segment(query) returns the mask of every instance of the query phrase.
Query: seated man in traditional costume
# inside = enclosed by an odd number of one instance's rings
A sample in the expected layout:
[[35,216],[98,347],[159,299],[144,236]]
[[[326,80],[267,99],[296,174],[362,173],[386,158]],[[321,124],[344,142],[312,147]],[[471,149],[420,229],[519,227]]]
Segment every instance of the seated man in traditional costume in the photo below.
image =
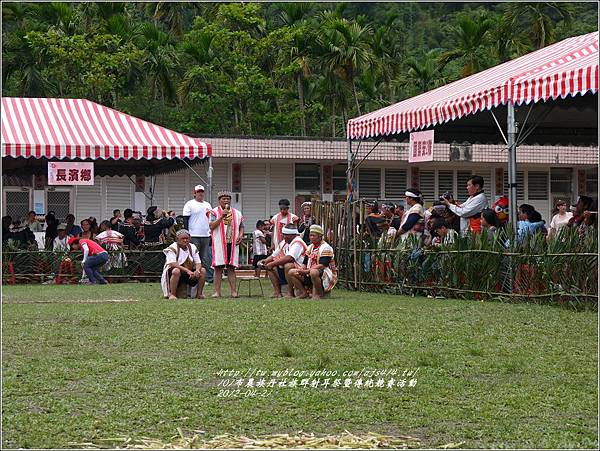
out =
[[214,282],[215,292],[212,297],[221,297],[222,274],[225,267],[227,267],[227,275],[231,291],[231,297],[235,298],[239,297],[237,292],[236,283],[236,268],[239,267],[239,251],[240,245],[244,236],[244,218],[241,212],[231,206],[231,194],[227,191],[218,192],[218,198],[219,206],[216,208],[206,213],[209,215],[209,227],[211,231],[212,243],[212,265],[215,269],[214,276]]
[[289,224],[282,228],[283,240],[279,242],[272,255],[261,262],[260,266],[265,268],[274,288],[274,294],[270,297],[277,298],[282,297],[281,287],[287,284],[289,289],[287,298],[294,298],[294,290],[288,279],[288,274],[291,269],[300,267],[303,261],[307,247],[297,229],[293,225]]
[[166,259],[162,274],[161,283],[164,297],[172,300],[177,298],[177,290],[180,285],[197,286],[196,298],[200,299],[204,299],[203,289],[205,284],[206,272],[202,266],[198,251],[195,245],[190,242],[191,236],[187,230],[182,229],[177,232],[176,238],[176,242],[163,249]]
[[324,232],[322,226],[314,224],[310,228],[310,236],[311,243],[306,252],[304,263],[301,268],[294,268],[289,271],[288,278],[299,298],[307,298],[309,295],[307,289],[312,289],[312,299],[321,299],[325,295],[331,292],[337,281],[337,270],[335,265],[333,248],[323,239]]

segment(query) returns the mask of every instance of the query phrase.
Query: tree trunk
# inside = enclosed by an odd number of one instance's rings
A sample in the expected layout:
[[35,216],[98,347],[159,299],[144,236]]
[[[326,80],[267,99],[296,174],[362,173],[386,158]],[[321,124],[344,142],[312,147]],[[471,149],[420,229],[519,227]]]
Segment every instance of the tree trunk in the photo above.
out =
[[356,88],[355,81],[353,77],[352,82],[353,93],[357,109],[359,115],[361,115],[360,105],[359,105]]
[[299,73],[296,77],[297,81],[298,94],[299,100],[299,105],[301,114],[300,118],[301,130],[301,136],[305,136],[307,135],[305,115],[305,105],[304,92],[304,88],[302,80],[302,77]]
[[335,107],[336,106],[332,105],[332,137],[336,138],[336,129],[335,112]]

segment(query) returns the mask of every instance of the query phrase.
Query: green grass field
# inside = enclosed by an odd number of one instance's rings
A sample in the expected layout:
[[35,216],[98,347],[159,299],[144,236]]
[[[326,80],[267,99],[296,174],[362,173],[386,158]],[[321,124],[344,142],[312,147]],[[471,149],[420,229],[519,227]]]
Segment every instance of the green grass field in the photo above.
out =
[[[106,286],[3,286],[3,447],[69,447],[71,443],[121,436],[167,439],[181,430],[204,430],[209,437],[225,433],[252,434],[306,431],[315,433],[374,432],[418,437],[422,448],[462,442],[462,447],[593,448],[597,446],[597,313],[575,312],[557,307],[418,298],[336,291],[333,298],[322,301],[302,300],[239,299],[163,301],[158,284],[117,284]],[[218,369],[311,370],[359,370],[364,369],[403,369],[419,367],[417,385],[411,388],[280,388],[267,397],[219,398]]]

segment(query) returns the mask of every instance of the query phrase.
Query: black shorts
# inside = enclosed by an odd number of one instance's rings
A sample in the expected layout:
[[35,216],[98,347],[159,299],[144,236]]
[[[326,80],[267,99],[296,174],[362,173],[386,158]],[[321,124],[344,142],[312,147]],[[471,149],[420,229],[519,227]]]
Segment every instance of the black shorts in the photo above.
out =
[[253,266],[256,270],[258,262],[262,260],[267,258],[267,255],[254,255],[253,258]]
[[[304,286],[308,287],[312,287],[312,280],[310,276],[311,275],[305,275],[303,281]],[[319,269],[319,275],[321,279],[322,280],[324,272],[324,269]]]
[[280,285],[285,285],[288,283],[286,278],[285,275],[284,269],[278,266],[277,269],[278,276]]
[[[180,272],[180,278],[179,276],[178,286],[185,285],[183,284],[190,286],[196,286],[200,280],[196,279],[191,279],[189,275],[185,272]],[[171,268],[168,272],[169,281],[172,274],[172,270]]]

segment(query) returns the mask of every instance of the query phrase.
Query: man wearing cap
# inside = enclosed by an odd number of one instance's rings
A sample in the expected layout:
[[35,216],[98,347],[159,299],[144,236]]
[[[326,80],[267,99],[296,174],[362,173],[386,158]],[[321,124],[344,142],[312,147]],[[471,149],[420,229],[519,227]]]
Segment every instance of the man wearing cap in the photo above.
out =
[[191,236],[192,243],[197,247],[203,266],[206,271],[208,284],[213,282],[214,272],[211,266],[212,259],[211,238],[211,231],[208,217],[212,207],[210,203],[205,200],[205,187],[202,185],[195,185],[193,191],[193,198],[184,204],[183,215],[184,228],[188,230]]
[[320,299],[332,290],[337,281],[337,271],[335,267],[333,248],[323,239],[324,231],[320,225],[312,225],[310,228],[310,237],[311,243],[307,249],[302,267],[290,269],[288,277],[296,292],[299,298],[307,298],[308,294],[307,289],[312,289],[312,299]]
[[57,237],[54,237],[52,250],[55,252],[65,252],[69,250],[68,239],[69,238],[66,231],[67,225],[63,223],[58,225],[57,230]]
[[83,269],[91,284],[107,284],[107,282],[99,271],[99,269],[109,260],[108,252],[97,243],[95,241],[87,239],[81,239],[77,237],[72,237],[68,239],[68,244],[71,251],[76,251],[81,250],[83,253],[83,258],[82,263]]
[[231,193],[227,191],[220,191],[218,195],[219,206],[217,208],[210,210],[210,216],[209,227],[212,235],[212,265],[214,269],[214,277],[215,293],[212,297],[221,297],[222,270],[227,266],[227,275],[231,290],[231,296],[237,299],[238,295],[236,285],[236,269],[239,265],[239,247],[244,235],[244,217],[240,211],[231,207]]
[[289,282],[288,276],[290,269],[302,267],[307,246],[302,239],[298,230],[293,224],[288,224],[282,228],[282,234],[283,238],[276,247],[271,256],[261,262],[261,266],[265,268],[274,288],[274,294],[270,297],[277,298],[282,297],[281,286],[288,284],[289,291],[286,298],[294,298],[294,288]]
[[406,204],[409,208],[404,214],[398,230],[396,234],[396,237],[400,236],[403,241],[417,224],[420,220],[424,220],[424,209],[422,204],[421,193],[417,188],[410,188],[405,191]]
[[299,221],[299,217],[289,211],[290,205],[290,201],[287,199],[280,199],[279,204],[280,212],[276,214],[271,218],[271,222],[274,226],[273,235],[273,240],[270,251],[275,250],[279,244],[283,239],[283,235],[282,230],[285,225],[291,224],[295,224]]

